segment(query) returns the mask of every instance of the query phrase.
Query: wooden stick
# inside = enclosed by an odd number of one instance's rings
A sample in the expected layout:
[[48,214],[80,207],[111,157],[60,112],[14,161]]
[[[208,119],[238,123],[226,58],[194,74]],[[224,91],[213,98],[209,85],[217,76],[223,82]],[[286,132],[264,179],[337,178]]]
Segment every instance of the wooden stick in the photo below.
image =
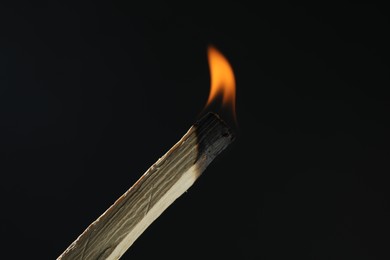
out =
[[119,259],[152,222],[160,216],[164,210],[188,189],[196,180],[211,162],[218,155],[235,139],[228,128],[216,114],[209,113],[192,126],[179,142],[174,145],[169,151],[152,166],[146,172],[138,181],[80,235],[57,259],[61,260],[70,259]]

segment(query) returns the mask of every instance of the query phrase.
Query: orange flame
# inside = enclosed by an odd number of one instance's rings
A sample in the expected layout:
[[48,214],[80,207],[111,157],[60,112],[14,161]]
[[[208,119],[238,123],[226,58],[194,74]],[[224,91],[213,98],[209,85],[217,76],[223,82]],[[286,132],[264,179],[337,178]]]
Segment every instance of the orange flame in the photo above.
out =
[[210,70],[211,85],[210,92],[206,106],[210,104],[218,95],[222,95],[222,101],[224,106],[228,106],[232,111],[234,119],[236,120],[235,106],[236,98],[236,90],[235,77],[231,66],[227,60],[220,51],[218,51],[214,46],[209,46],[208,51],[208,58]]

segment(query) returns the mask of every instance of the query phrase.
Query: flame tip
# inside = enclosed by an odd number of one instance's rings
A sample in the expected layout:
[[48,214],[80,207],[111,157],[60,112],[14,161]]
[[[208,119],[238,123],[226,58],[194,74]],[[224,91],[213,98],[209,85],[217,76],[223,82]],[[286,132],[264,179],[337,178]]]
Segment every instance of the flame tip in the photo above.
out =
[[206,107],[218,96],[222,96],[222,102],[223,106],[229,106],[232,111],[234,119],[236,116],[235,109],[236,89],[235,78],[232,67],[228,61],[224,56],[213,44],[208,44],[208,59],[209,63],[211,84],[210,87],[210,93],[207,102]]

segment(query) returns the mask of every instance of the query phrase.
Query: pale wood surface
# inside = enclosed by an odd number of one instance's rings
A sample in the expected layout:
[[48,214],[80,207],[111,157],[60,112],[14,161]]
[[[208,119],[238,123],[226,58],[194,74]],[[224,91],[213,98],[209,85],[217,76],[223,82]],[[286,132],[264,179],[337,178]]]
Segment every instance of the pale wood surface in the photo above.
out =
[[126,192],[105,212],[95,221],[59,256],[57,260],[74,259],[119,259],[150,224],[172,203],[192,185],[213,159],[229,145],[233,138],[226,125],[215,114],[209,113],[190,128],[188,132],[161,158],[142,175],[140,179]]

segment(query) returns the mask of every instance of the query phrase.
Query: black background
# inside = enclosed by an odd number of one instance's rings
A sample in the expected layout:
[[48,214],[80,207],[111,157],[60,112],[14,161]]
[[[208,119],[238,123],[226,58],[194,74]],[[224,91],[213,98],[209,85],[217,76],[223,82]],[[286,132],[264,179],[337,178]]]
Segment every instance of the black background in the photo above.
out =
[[0,87],[1,259],[55,259],[93,221],[136,181],[142,174],[180,138],[201,114],[209,92],[209,74],[207,60],[207,46],[212,43],[228,58],[236,74],[238,127],[234,125],[229,114],[218,106],[214,107],[236,131],[237,140],[213,162],[197,182],[153,223],[124,255],[122,259],[201,259],[205,257],[212,259],[389,259],[389,196],[387,176],[390,170],[389,73],[389,9],[379,5],[299,5],[283,2],[272,4],[237,2],[180,4],[156,3],[134,4],[130,1],[78,3],[49,1],[42,3],[2,3],[0,9]]

